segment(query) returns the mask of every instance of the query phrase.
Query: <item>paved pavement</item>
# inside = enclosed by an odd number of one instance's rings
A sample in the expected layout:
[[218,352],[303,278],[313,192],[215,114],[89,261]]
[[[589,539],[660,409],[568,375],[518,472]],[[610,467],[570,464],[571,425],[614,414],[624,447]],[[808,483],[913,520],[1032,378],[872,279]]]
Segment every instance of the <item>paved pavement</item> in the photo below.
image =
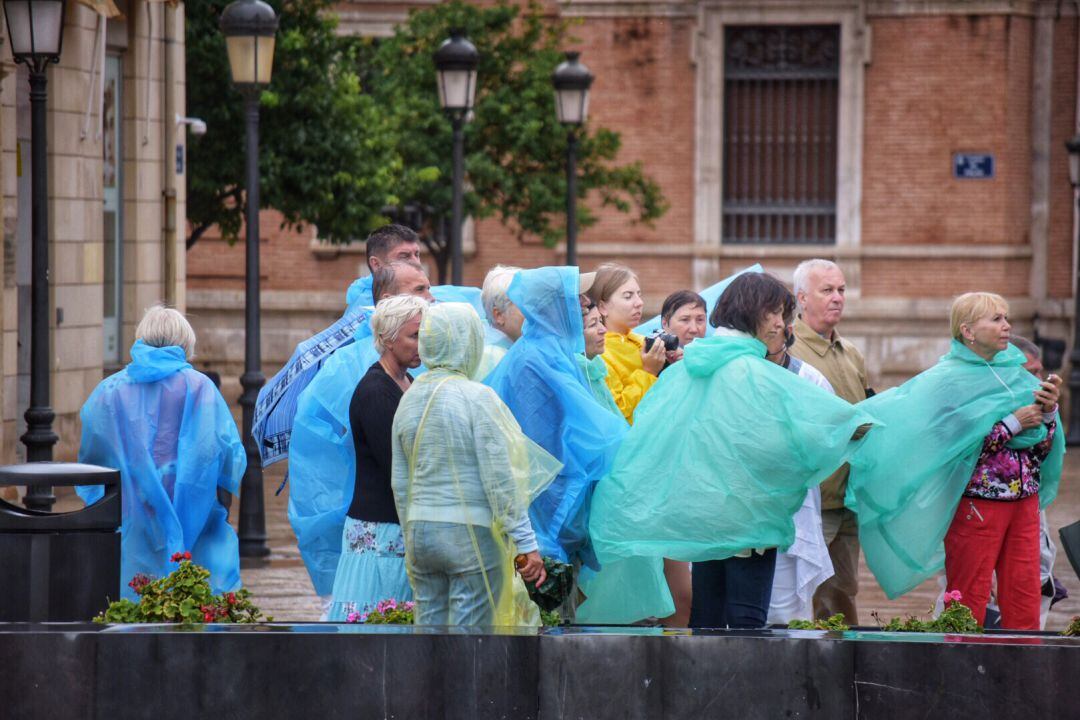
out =
[[[278,497],[274,494],[281,483],[287,463],[282,462],[267,469],[265,480],[267,523],[271,553],[268,562],[242,568],[243,581],[265,612],[280,621],[309,621],[319,619],[319,607],[298,552],[295,539],[286,517],[288,486]],[[860,572],[860,622],[865,625],[874,624],[870,613],[875,610],[884,617],[927,614],[939,592],[936,580],[931,580],[897,600],[888,601],[863,561]],[[1048,510],[1048,519],[1055,542],[1059,528],[1080,519],[1080,450],[1075,450],[1066,456],[1065,473],[1058,499]],[[1068,589],[1070,597],[1054,606],[1048,621],[1047,629],[1062,629],[1071,617],[1080,613],[1080,580],[1073,571],[1063,551],[1059,551],[1055,569],[1058,577]],[[238,507],[234,501],[231,516],[235,522]]]

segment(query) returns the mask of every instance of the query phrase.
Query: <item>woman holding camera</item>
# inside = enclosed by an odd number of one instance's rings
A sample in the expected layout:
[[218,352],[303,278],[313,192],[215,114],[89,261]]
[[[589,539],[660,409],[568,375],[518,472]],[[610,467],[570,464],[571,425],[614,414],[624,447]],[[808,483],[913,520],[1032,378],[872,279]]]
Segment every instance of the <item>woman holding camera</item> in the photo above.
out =
[[611,471],[595,491],[589,530],[601,564],[636,561],[635,578],[624,573],[623,588],[632,587],[640,607],[671,607],[671,597],[641,597],[655,590],[663,558],[694,563],[691,627],[760,627],[766,623],[777,547],[789,547],[795,540],[794,516],[809,490],[846,462],[859,443],[853,438],[861,427],[875,422],[873,417],[767,359],[782,350],[795,307],[794,298],[777,278],[752,271],[735,278],[719,300],[712,319],[718,335],[698,340],[686,348],[685,358],[667,371],[664,380],[637,409],[637,421],[622,444]]
[[627,422],[633,423],[634,410],[644,395],[652,386],[668,361],[674,361],[681,357],[677,350],[669,353],[663,342],[653,343],[646,349],[646,339],[632,330],[641,322],[644,304],[638,278],[628,267],[615,263],[604,263],[597,269],[595,279],[588,295],[598,308],[606,327],[604,361],[608,368],[607,383],[618,406]]
[[[1043,382],[1027,371],[1025,354],[1011,344],[1007,302],[998,294],[975,292],[956,297],[951,310],[952,349],[934,366],[901,385],[858,404],[887,424],[880,435],[874,436],[854,455],[848,491],[858,515],[860,538],[869,567],[890,599],[906,592],[945,566],[948,590],[959,591],[978,622],[983,624],[993,575],[997,575],[1002,628],[1037,631],[1040,618],[1040,582],[1039,511],[1054,500],[1061,477],[1064,442],[1059,431],[1057,407],[1060,379],[1053,375]],[[905,472],[895,473],[900,462]]]
[[663,332],[679,338],[679,347],[684,347],[690,344],[695,339],[705,337],[708,327],[706,301],[697,293],[690,290],[679,290],[668,296],[663,303],[661,311],[661,325]]

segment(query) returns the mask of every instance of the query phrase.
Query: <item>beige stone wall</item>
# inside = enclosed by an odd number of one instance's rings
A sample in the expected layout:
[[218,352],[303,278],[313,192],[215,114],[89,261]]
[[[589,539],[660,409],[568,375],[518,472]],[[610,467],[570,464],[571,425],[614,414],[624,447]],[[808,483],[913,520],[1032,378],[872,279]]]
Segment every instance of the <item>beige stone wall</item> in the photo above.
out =
[[[166,268],[162,195],[166,168],[173,173],[173,138],[184,141],[164,109],[165,32],[170,30],[172,61],[177,72],[169,89],[176,101],[176,111],[183,115],[183,13],[161,3],[119,2],[124,18],[108,21],[108,32],[101,37],[98,14],[80,4],[68,4],[61,61],[48,69],[48,142],[51,327],[51,405],[56,413],[55,430],[61,438],[54,454],[58,460],[76,456],[79,436],[78,410],[103,376],[104,234],[103,148],[99,75],[103,70],[102,43],[109,53],[121,54],[123,75],[121,123],[123,276],[122,345],[125,356],[142,309],[168,296],[182,305],[183,256]],[[3,202],[4,256],[0,348],[2,360],[0,462],[11,462],[21,458],[21,418],[25,409],[27,376],[20,377],[19,349],[31,342],[24,322],[20,329],[19,285],[29,281],[12,267],[20,253],[29,257],[29,223],[20,231],[20,210],[28,211],[27,183],[20,184],[20,172],[29,173],[27,155],[20,161],[19,140],[29,141],[28,87],[24,72],[16,72],[6,45],[0,52],[0,174]],[[176,209],[181,226],[184,209],[183,177],[179,175]]]

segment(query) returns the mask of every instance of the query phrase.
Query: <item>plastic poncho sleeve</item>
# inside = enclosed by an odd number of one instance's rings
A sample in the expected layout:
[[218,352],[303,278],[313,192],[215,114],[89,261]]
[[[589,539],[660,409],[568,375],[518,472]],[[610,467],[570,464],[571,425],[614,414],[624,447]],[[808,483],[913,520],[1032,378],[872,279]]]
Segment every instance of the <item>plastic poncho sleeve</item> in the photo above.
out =
[[[901,385],[858,404],[883,421],[887,427],[871,434],[852,459],[845,504],[858,514],[860,541],[869,567],[890,599],[905,593],[944,568],[944,538],[979,456],[985,437],[1002,417],[1031,402],[1038,380],[1022,367],[1026,357],[1012,345],[988,363],[954,340],[951,350],[938,364]],[[1061,473],[1064,444],[1061,432],[1056,432],[1048,455],[1041,465],[1040,506],[1045,507],[1056,495]],[[1047,432],[1045,425],[1021,432],[1007,444],[1014,448],[1028,448],[1045,439]]]
[[[475,413],[472,418],[473,434],[481,482],[489,499],[495,521],[501,526],[514,542],[518,552],[527,553],[537,549],[536,537],[529,521],[528,510],[531,493],[519,493],[522,478],[514,477],[515,462],[511,457],[512,449],[507,442],[507,427],[517,428],[518,435],[520,430],[510,414],[499,412],[502,408],[493,408],[489,410]],[[523,479],[528,483],[528,475]]]
[[626,336],[609,332],[605,337],[605,351],[602,356],[608,369],[607,384],[616,403],[627,422],[633,423],[635,410],[647,391],[656,383],[657,377],[643,370],[641,355],[644,339],[634,333],[630,333]]

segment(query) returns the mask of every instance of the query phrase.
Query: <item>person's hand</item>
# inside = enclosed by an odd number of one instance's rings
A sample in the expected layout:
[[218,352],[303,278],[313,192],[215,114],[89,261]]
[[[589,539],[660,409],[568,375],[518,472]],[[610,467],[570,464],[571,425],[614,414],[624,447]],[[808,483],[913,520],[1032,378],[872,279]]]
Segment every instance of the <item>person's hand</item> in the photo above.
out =
[[666,351],[665,355],[666,357],[666,361],[668,364],[672,364],[682,359],[684,354],[683,349],[680,347],[673,351]]
[[1051,374],[1034,393],[1035,400],[1037,404],[1041,405],[1043,412],[1052,412],[1057,405],[1060,393],[1061,378],[1056,375]]
[[1039,427],[1042,423],[1042,409],[1040,405],[1035,404],[1020,407],[1012,412],[1013,415],[1019,422],[1023,430]]
[[538,551],[533,551],[523,555],[525,562],[522,564],[519,563],[517,569],[522,579],[528,582],[533,582],[538,586],[542,584],[546,579],[546,572],[543,561]]
[[643,369],[651,375],[658,376],[665,365],[666,359],[666,351],[664,343],[657,338],[653,343],[650,350],[646,351],[643,346],[642,353],[642,357]]

